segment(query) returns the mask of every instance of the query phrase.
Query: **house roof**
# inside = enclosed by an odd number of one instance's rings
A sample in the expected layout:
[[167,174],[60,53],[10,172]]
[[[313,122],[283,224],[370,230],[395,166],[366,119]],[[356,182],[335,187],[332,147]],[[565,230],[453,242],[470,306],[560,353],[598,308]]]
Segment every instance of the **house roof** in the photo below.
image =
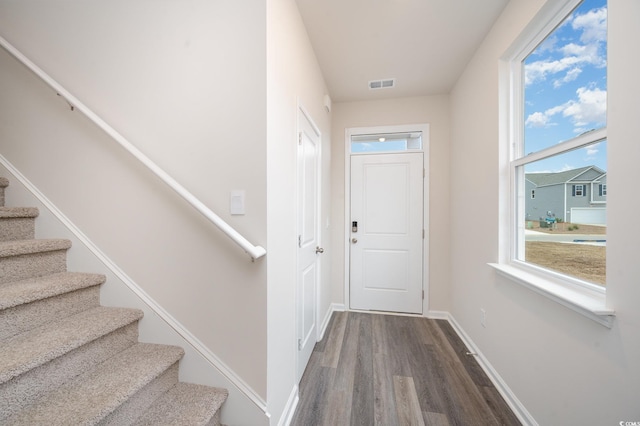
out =
[[[595,181],[607,173],[595,166],[585,166],[587,167],[578,168],[560,172],[544,173],[526,173],[525,178],[533,183],[538,187],[562,184],[570,182],[588,182]],[[596,172],[593,176],[585,176],[589,170]]]

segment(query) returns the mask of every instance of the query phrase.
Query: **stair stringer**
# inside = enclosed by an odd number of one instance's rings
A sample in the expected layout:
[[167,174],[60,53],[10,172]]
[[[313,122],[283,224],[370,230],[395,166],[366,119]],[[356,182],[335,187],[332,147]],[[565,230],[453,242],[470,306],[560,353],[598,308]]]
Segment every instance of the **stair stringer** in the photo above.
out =
[[269,415],[265,401],[231,369],[156,302],[112,261],[85,235],[71,221],[4,157],[0,154],[0,176],[7,177],[12,184],[4,190],[11,195],[5,197],[5,206],[29,206],[38,208],[37,233],[39,238],[64,238],[71,241],[72,245],[67,254],[67,265],[69,270],[104,274],[107,279],[100,289],[101,306],[135,308],[143,311],[144,315],[138,326],[140,342],[173,345],[183,347],[185,354],[180,363],[179,377],[180,381],[222,388],[227,388],[229,395],[221,411],[221,420],[223,424],[232,424],[269,425]]

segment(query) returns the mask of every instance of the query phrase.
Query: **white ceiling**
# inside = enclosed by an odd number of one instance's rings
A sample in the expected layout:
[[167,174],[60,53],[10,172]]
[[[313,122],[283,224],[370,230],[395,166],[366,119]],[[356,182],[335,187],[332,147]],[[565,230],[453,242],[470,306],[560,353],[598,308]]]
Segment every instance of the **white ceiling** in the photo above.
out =
[[[333,101],[337,102],[448,93],[477,48],[509,0],[296,0]],[[369,80],[396,78],[396,87],[392,89],[368,90]]]

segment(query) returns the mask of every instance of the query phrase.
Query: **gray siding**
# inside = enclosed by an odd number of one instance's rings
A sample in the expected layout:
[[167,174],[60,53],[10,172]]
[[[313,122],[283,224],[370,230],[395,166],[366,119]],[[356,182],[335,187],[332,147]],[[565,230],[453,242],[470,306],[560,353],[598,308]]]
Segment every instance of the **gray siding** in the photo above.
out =
[[606,174],[604,175],[593,184],[593,201],[595,202],[606,203],[607,198],[606,193],[604,186],[606,186],[607,180]]
[[[527,190],[525,204],[525,212],[527,220],[535,220],[544,219],[549,211],[557,218],[561,219],[565,219],[564,208],[564,202],[563,185],[555,185],[540,187],[535,187],[530,181],[526,181],[525,187]],[[531,198],[531,189],[535,190],[535,198]]]
[[[567,192],[567,221],[570,221],[570,214],[571,208],[576,207],[591,207],[591,183],[584,182],[576,183],[572,182],[566,184]],[[577,185],[583,185],[583,195],[574,195],[574,187]]]

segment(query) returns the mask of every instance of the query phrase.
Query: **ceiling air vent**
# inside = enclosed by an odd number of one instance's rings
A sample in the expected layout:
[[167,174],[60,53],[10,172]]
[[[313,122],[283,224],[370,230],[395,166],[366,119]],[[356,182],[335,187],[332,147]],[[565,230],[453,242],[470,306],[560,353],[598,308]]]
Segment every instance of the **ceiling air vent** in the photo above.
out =
[[384,80],[379,80],[369,81],[368,85],[370,90],[382,89],[391,88],[395,87],[395,79],[382,79]]

